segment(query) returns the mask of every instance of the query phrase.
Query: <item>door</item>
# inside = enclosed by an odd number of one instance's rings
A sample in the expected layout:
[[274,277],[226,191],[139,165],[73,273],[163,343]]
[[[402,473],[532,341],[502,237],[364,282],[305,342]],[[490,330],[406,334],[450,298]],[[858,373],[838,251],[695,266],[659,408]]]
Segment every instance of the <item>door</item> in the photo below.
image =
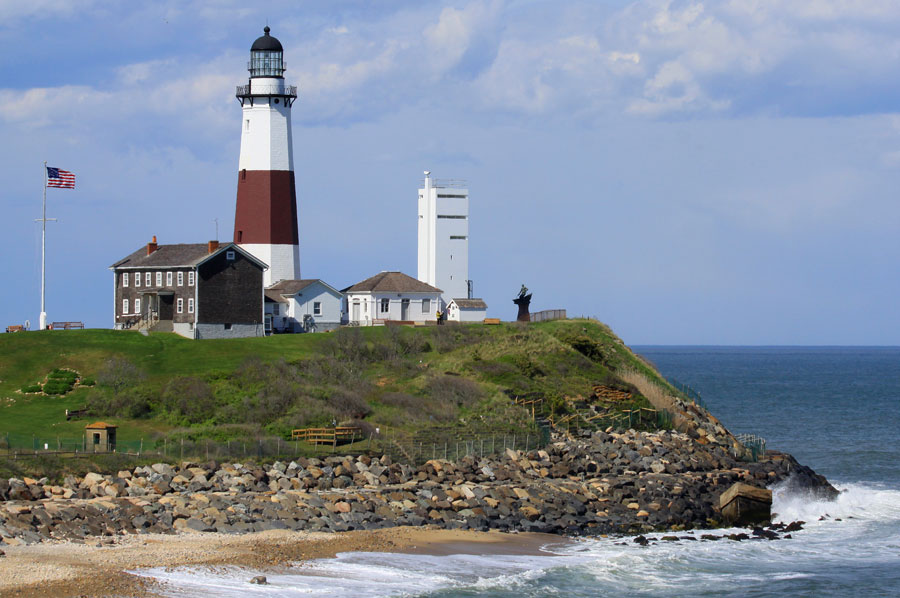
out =
[[163,295],[159,297],[159,320],[173,320],[174,308],[174,295]]
[[401,299],[401,321],[409,321],[409,313],[410,299]]
[[360,318],[360,304],[357,300],[352,303],[351,317],[351,321],[355,321],[358,322]]

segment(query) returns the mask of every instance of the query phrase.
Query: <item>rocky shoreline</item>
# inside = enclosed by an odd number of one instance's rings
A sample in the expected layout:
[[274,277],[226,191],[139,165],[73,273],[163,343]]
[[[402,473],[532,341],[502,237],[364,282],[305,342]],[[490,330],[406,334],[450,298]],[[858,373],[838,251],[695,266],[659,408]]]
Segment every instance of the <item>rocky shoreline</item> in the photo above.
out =
[[672,431],[628,432],[596,431],[577,439],[559,439],[541,450],[515,451],[483,458],[466,457],[456,462],[433,460],[415,467],[365,455],[276,462],[268,464],[204,463],[156,464],[106,475],[91,473],[82,478],[68,477],[61,486],[48,484],[46,479],[0,480],[0,546],[55,541],[109,543],[122,534],[197,532],[247,533],[278,529],[333,532],[429,525],[449,529],[541,532],[566,535],[643,534],[723,526],[718,497],[737,481],[761,488],[785,482],[816,497],[833,497],[838,493],[825,479],[786,454],[770,451],[756,464],[735,459],[727,441]]

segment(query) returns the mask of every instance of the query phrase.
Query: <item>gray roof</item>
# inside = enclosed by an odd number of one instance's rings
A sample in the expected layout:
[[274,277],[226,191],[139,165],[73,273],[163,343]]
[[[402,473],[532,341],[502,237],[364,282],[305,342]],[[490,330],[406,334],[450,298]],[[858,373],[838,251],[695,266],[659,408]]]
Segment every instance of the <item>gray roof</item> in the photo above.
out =
[[466,298],[455,298],[451,300],[455,302],[458,307],[462,309],[487,309],[487,304],[483,299],[479,298],[474,298],[470,299]]
[[160,244],[156,250],[147,256],[147,246],[145,245],[128,256],[110,266],[111,269],[120,268],[159,268],[194,267],[213,255],[227,249],[237,250],[250,259],[260,264],[264,268],[268,267],[249,253],[232,243],[222,243],[210,254],[207,242],[198,244]]
[[420,281],[400,272],[384,271],[378,274],[349,287],[342,289],[342,293],[353,292],[389,292],[410,293],[414,292],[419,293],[438,293],[443,292],[437,288]]
[[276,302],[285,302],[287,297],[295,295],[304,289],[316,283],[319,283],[340,296],[340,292],[327,283],[320,279],[301,279],[299,280],[281,280],[267,287],[265,291],[265,296],[270,300]]

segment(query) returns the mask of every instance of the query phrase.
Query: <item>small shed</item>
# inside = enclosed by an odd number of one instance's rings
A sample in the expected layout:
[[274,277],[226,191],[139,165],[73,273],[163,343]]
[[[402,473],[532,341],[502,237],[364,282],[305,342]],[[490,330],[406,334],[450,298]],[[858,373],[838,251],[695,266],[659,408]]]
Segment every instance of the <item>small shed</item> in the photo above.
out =
[[447,316],[449,321],[468,322],[483,322],[486,316],[487,304],[482,298],[453,298],[449,303],[447,309]]
[[85,452],[113,452],[116,448],[116,434],[117,426],[101,422],[96,422],[85,426]]

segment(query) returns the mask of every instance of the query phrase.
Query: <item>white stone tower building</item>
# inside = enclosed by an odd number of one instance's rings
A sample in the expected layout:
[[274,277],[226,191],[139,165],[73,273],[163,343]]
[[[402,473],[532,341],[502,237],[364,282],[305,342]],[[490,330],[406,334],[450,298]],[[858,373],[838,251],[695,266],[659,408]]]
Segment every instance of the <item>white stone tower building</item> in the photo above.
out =
[[470,283],[468,275],[469,195],[465,183],[457,181],[441,181],[431,179],[430,172],[426,171],[424,185],[418,192],[418,280],[442,290],[443,310],[453,299],[470,297]]
[[242,129],[234,236],[234,242],[269,266],[263,278],[266,287],[280,280],[300,280],[300,262],[296,196],[292,149],[291,108],[297,97],[296,86],[285,86],[282,44],[271,35],[267,25],[263,35],[252,44],[248,68],[250,75],[248,84],[237,87],[236,95],[242,106]]

